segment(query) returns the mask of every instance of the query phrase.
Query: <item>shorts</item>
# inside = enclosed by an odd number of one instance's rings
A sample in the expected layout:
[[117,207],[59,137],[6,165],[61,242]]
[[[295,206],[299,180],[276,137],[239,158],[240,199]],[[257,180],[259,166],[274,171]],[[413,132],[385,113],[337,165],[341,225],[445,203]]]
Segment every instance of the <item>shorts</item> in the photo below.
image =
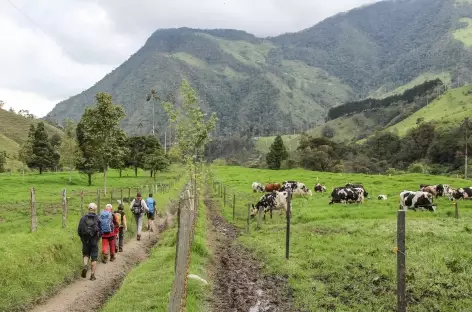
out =
[[155,214],[155,210],[154,212],[150,213],[152,212],[147,212],[147,215],[148,219],[153,220],[154,220]]
[[97,246],[98,241],[96,237],[95,238],[85,239],[81,238],[82,244],[82,253],[84,257],[90,257],[92,261],[97,261],[98,259],[98,244]]

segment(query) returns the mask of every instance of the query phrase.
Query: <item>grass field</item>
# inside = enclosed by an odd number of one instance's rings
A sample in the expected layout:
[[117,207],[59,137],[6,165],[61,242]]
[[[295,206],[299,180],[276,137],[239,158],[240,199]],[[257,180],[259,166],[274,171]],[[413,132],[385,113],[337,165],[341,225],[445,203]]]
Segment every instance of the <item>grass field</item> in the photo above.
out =
[[[301,170],[279,171],[213,166],[212,171],[217,181],[222,181],[227,187],[227,197],[232,198],[233,193],[237,194],[236,217],[234,223],[244,228],[246,224],[248,202],[256,203],[261,194],[252,194],[251,183],[257,181],[263,183],[288,180],[303,181],[310,189],[318,181],[325,184],[329,191],[335,186],[340,186],[350,182],[361,182],[373,198],[360,205],[328,205],[329,194],[315,194],[308,198],[295,198],[293,202],[290,261],[285,260],[285,220],[276,211],[272,220],[268,217],[259,231],[255,230],[255,220],[251,226],[251,234],[243,236],[239,239],[266,263],[266,273],[287,275],[298,305],[312,311],[394,311],[396,304],[396,256],[393,250],[396,245],[396,214],[399,202],[399,193],[404,190],[417,190],[421,183],[448,183],[455,187],[468,186],[471,182],[459,179],[415,174],[392,176],[321,173]],[[454,206],[447,199],[439,198],[437,213],[407,211],[406,239],[407,249],[407,295],[409,311],[469,311],[472,304],[472,255],[470,251],[472,247],[472,202],[459,202],[460,220],[454,220]],[[224,209],[224,216],[231,222],[232,211],[228,207]],[[377,194],[387,194],[388,201],[376,200]]]
[[[88,193],[85,197],[85,205],[92,201],[97,202],[96,192],[97,188],[102,187],[102,181],[97,174],[93,187],[85,187],[86,180],[77,173],[73,173],[73,185],[68,185],[69,173],[48,173],[41,175],[25,175],[24,180],[21,175],[0,175],[1,190],[0,199],[0,311],[14,311],[21,307],[28,307],[38,299],[47,296],[57,288],[77,277],[81,266],[81,246],[80,241],[76,233],[81,211],[79,194],[81,189]],[[111,171],[108,183],[110,188],[116,188],[140,187],[154,182],[146,173],[140,172],[138,177],[134,177],[131,170],[124,173],[124,177],[120,179],[117,172]],[[29,233],[30,216],[29,193],[29,187],[36,187],[38,215],[38,230],[34,233]],[[61,190],[64,186],[67,190],[69,209],[67,221],[67,228],[61,229]],[[168,183],[181,173],[183,169],[173,166],[170,172],[157,174],[157,183]],[[168,200],[169,196],[175,196],[179,183],[170,192],[160,193],[154,196],[159,207]],[[134,223],[128,221],[128,236],[135,234]],[[101,198],[101,210],[110,200],[110,192],[106,198]],[[115,190],[114,207],[120,194]],[[136,190],[132,189],[131,196],[135,196]],[[127,197],[127,191],[123,196]]]
[[[119,290],[106,304],[101,312],[122,311],[166,311],[168,306],[174,278],[174,268],[176,248],[177,220],[175,220],[172,228],[163,233],[159,242],[152,250],[150,258],[131,271],[124,280]],[[210,253],[207,246],[207,233],[206,208],[203,203],[203,194],[202,194],[198,212],[198,217],[196,226],[194,239],[191,251],[191,261],[189,274],[195,274],[207,280],[206,266]],[[204,312],[209,311],[205,305],[205,298],[210,290],[210,286],[203,285],[199,282],[188,278],[187,299],[186,311],[199,312]],[[135,289],[145,289],[148,295],[144,296],[136,296]]]

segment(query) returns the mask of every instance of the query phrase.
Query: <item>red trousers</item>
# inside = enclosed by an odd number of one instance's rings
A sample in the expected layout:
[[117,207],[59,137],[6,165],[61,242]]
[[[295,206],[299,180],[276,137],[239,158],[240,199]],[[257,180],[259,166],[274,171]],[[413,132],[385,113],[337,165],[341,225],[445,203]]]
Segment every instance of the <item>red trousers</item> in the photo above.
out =
[[111,256],[115,254],[115,235],[113,234],[110,235],[112,236],[102,236],[102,253],[104,254],[108,254],[108,249],[110,249]]

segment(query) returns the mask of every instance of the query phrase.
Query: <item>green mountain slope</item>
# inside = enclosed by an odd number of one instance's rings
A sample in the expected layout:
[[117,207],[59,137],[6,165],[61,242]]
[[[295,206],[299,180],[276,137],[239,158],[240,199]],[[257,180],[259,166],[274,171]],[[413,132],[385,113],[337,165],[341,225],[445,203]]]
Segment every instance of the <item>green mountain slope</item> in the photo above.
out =
[[417,111],[404,120],[392,126],[385,129],[385,131],[395,131],[401,136],[405,135],[407,131],[416,125],[418,119],[421,119],[426,122],[435,120],[439,129],[444,128],[456,127],[458,125],[463,121],[465,117],[472,117],[472,86],[466,86],[449,91],[428,105]]
[[[93,104],[95,92],[104,91],[111,93],[117,103],[123,104],[128,115],[122,125],[129,134],[147,134],[151,127],[151,104],[144,100],[152,87],[165,97],[175,91],[182,79],[187,79],[200,95],[203,110],[217,112],[219,119],[217,132],[222,135],[238,133],[256,136],[267,136],[279,133],[293,133],[322,124],[329,108],[350,100],[364,98],[371,94],[396,93],[432,77],[439,77],[453,84],[470,81],[472,74],[472,54],[469,46],[469,22],[472,17],[472,6],[468,2],[449,0],[416,0],[412,1],[384,1],[333,16],[306,30],[263,39],[238,30],[201,30],[185,28],[158,30],[149,38],[144,46],[124,63],[86,91],[58,104],[46,118],[61,122],[66,116],[78,120],[87,105]],[[161,136],[166,128],[166,117],[159,105],[156,115]]]
[[[27,138],[30,127],[32,123],[36,124],[39,120],[33,120],[5,110],[0,109],[0,151],[5,151],[7,154],[8,165],[15,163],[20,146]],[[59,129],[45,123],[45,127],[49,137],[56,133],[62,136],[64,133]]]

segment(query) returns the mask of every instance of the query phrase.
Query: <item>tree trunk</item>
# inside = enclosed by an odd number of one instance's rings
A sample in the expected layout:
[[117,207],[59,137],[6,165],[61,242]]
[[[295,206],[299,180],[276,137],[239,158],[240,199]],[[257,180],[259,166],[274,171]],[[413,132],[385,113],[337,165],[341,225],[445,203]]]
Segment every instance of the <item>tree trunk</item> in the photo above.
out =
[[153,170],[151,170],[150,172],[150,176],[152,179],[153,175]]
[[122,175],[122,170],[120,167],[119,172],[119,176],[121,179]]
[[139,167],[135,166],[135,177],[139,176],[138,175],[138,168]]
[[86,174],[88,175],[88,185],[91,186],[92,185],[92,181],[91,177],[92,179],[92,174],[90,173]]
[[106,196],[107,192],[107,169],[108,169],[106,165],[104,168],[104,193]]
[[69,170],[70,175],[69,176],[69,184],[73,183],[72,182],[72,170]]
[[39,172],[41,176],[43,169],[42,167],[39,167]]

